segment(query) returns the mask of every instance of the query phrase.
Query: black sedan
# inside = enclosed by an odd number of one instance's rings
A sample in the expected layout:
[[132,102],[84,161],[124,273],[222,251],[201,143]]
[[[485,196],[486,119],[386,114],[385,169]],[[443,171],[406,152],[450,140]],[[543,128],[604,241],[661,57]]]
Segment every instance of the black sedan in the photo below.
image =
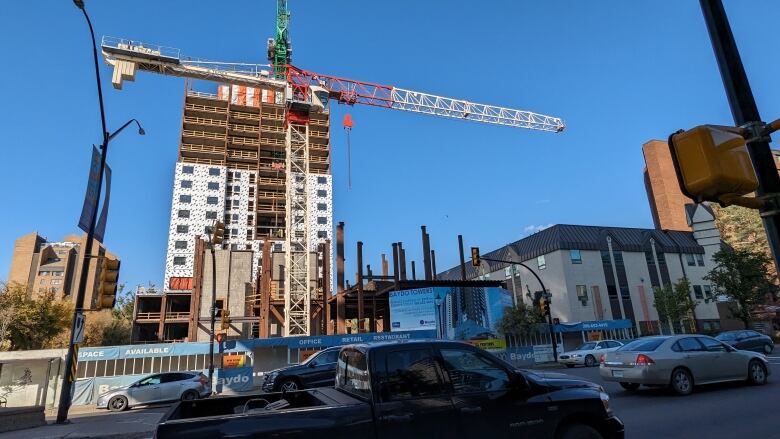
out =
[[774,342],[770,337],[752,330],[737,330],[724,332],[716,336],[715,338],[732,346],[737,349],[761,352],[765,354],[770,354],[774,347]]
[[292,391],[311,388],[333,386],[335,380],[337,359],[341,347],[333,347],[321,351],[299,364],[279,369],[266,373],[262,388],[264,392]]

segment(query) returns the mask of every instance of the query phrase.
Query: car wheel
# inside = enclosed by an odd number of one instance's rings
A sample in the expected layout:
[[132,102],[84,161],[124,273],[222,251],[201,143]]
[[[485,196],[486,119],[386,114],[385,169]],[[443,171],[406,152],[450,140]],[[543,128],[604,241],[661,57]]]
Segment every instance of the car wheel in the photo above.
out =
[[566,367],[569,368],[573,368],[576,366],[573,364],[566,364]]
[[583,424],[574,424],[565,427],[563,431],[558,435],[556,435],[556,438],[561,439],[603,439],[603,436],[597,431],[591,427],[587,425]]
[[199,395],[197,391],[191,390],[187,390],[182,394],[181,399],[183,401],[190,401],[198,399]]
[[768,355],[769,354],[773,351],[774,346],[770,344],[766,343],[763,348],[763,352]]
[[756,385],[761,385],[766,384],[767,380],[767,374],[766,368],[760,361],[756,360],[752,360],[749,364],[749,371],[748,380],[751,384]]
[[118,395],[111,398],[108,403],[108,410],[115,412],[120,412],[128,409],[129,407],[127,398],[124,396]]
[[288,379],[284,381],[283,381],[280,386],[280,390],[286,392],[295,391],[299,390],[299,386],[296,380],[294,379]]
[[693,388],[693,378],[690,373],[686,370],[681,368],[677,368],[672,372],[671,379],[670,388],[678,395],[683,396],[688,395],[692,392]]
[[585,359],[585,366],[588,367],[592,367],[596,365],[596,358],[591,355],[587,355]]
[[633,391],[637,390],[640,386],[641,385],[637,383],[619,382],[620,386],[626,390]]

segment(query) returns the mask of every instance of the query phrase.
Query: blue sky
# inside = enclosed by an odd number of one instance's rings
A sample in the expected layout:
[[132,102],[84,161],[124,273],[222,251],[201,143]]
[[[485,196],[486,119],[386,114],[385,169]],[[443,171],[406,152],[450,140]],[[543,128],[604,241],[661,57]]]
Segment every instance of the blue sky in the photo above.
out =
[[[365,241],[365,260],[378,270],[380,252],[390,253],[391,241],[404,241],[409,259],[420,261],[420,224],[428,226],[440,271],[457,263],[457,233],[464,234],[466,246],[478,245],[486,251],[525,235],[536,227],[558,223],[652,227],[643,185],[641,143],[653,138],[665,138],[674,130],[704,123],[729,124],[732,120],[697,1],[601,2],[501,0],[493,2],[413,1],[374,2],[290,0],[294,63],[309,70],[481,102],[525,109],[562,117],[568,126],[564,133],[555,134],[447,120],[370,107],[332,107],[335,220],[347,223],[347,278],[353,273],[355,240]],[[0,280],[7,276],[15,237],[35,230],[53,240],[76,231],[85,188],[91,144],[100,141],[100,125],[88,32],[80,12],[67,0],[36,2],[10,2],[0,15],[3,98],[0,120],[5,215],[0,216]],[[176,160],[184,80],[142,73],[121,92],[110,88],[108,67],[101,64],[109,125],[113,130],[130,117],[141,119],[148,135],[141,137],[128,132],[116,139],[108,156],[115,175],[106,244],[123,259],[121,280],[131,285],[162,282],[174,164]],[[177,47],[186,55],[228,61],[265,62],[265,42],[274,30],[275,2],[103,1],[86,1],[98,36],[111,35]],[[780,4],[770,0],[743,2],[731,0],[725,4],[763,118],[780,117],[776,26],[780,19]],[[345,140],[340,124],[345,111],[353,115],[352,190],[347,190]]]

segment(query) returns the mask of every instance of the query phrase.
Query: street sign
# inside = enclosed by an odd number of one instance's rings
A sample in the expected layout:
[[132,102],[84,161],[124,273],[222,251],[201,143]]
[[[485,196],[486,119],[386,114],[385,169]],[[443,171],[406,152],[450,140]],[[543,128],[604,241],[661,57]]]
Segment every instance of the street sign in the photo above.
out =
[[76,317],[75,329],[73,335],[73,344],[79,344],[83,343],[84,339],[85,318],[83,313],[79,312]]
[[78,227],[88,233],[98,203],[99,181],[101,154],[93,144],[93,149],[87,188],[81,215],[79,220]]

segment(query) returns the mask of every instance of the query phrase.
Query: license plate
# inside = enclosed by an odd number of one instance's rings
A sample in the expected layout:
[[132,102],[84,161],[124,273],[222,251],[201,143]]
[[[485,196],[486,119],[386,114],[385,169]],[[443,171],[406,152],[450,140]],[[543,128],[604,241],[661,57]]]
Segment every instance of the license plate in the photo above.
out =
[[622,370],[613,370],[612,372],[612,376],[614,377],[621,378],[624,376]]

